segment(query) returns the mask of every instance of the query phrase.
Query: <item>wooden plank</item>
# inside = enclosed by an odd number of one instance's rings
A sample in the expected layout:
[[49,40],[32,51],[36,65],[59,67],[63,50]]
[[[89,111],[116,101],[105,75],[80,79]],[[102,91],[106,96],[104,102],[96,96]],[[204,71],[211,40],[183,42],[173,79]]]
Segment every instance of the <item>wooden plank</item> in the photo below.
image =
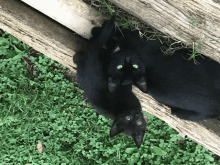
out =
[[[20,1],[14,0],[0,0],[0,28],[8,32],[19,39],[32,47],[38,51],[55,60],[59,62],[75,72],[75,65],[72,60],[72,58],[76,51],[80,49],[82,45],[86,45],[85,41],[80,37],[75,34],[70,30],[58,23],[49,18],[26,5]],[[182,120],[170,114],[169,108],[158,103],[148,95],[141,92],[136,88],[134,88],[134,92],[140,100],[144,110],[158,117],[163,120],[176,130],[183,136],[187,135],[193,140],[205,147],[216,154],[220,155],[220,135],[219,137],[220,126],[218,121],[209,119],[204,121],[200,123]],[[87,6],[88,8],[91,6]]]
[[[178,0],[161,1],[149,0],[108,0],[128,12],[139,18],[143,21],[149,24],[160,31],[169,35],[172,37],[191,45],[195,46],[196,50],[200,51],[207,56],[220,62],[220,4],[218,1],[208,0],[188,0],[184,1]],[[89,31],[92,26],[89,22],[92,20],[92,16],[95,16],[93,27],[96,24],[100,24],[100,18],[98,21],[96,12],[86,5],[80,0],[61,0],[63,1],[55,0],[47,0],[47,6],[44,0],[21,0],[28,4],[64,25],[84,37],[87,38],[86,34],[90,34]],[[79,28],[81,24],[80,20],[83,20],[84,27]],[[83,18],[85,18],[90,21],[87,21]],[[50,8],[46,7],[50,5]],[[75,24],[71,23],[75,21]],[[77,15],[73,17],[73,15]]]
[[[137,17],[163,33],[168,34],[172,37],[184,42],[190,45],[194,44],[198,50],[202,50],[203,54],[219,62],[220,62],[220,1],[210,0],[109,0],[110,2],[123,9],[129,13]],[[196,46],[196,44],[201,42],[203,44],[200,46]]]
[[96,25],[103,21],[103,17],[100,17],[102,16],[95,14],[98,12],[97,11],[87,5],[80,0],[61,0],[63,1],[57,0],[27,0],[21,0],[24,2],[29,5],[53,19],[72,30],[81,36],[87,39],[91,37],[90,34],[91,36],[90,30]]
[[35,49],[40,52],[46,55],[52,59],[58,61],[69,68],[73,71],[76,71],[71,68],[76,67],[72,61],[72,57],[77,49],[80,49],[82,40],[80,37],[56,22],[40,13],[34,10],[20,1],[8,0],[0,0],[0,28],[6,31]]
[[172,115],[169,108],[166,106],[159,103],[155,100],[149,95],[145,94],[135,87],[133,87],[134,92],[140,101],[141,101],[142,109],[156,116],[167,123],[170,126],[179,132],[180,136],[184,137],[187,136],[194,141],[210,150],[218,155],[220,154],[220,138],[219,134],[220,126],[220,122],[216,119],[209,119],[202,121],[198,122],[194,122],[185,120],[182,120],[177,117]]

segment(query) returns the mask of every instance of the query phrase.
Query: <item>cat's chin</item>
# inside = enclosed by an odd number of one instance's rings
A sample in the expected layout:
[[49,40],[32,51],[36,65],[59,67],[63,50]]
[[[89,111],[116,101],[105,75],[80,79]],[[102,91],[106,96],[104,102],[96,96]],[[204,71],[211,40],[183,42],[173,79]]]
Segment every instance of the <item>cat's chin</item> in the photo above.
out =
[[133,84],[132,80],[128,79],[126,81],[125,79],[122,83],[122,85],[132,85]]

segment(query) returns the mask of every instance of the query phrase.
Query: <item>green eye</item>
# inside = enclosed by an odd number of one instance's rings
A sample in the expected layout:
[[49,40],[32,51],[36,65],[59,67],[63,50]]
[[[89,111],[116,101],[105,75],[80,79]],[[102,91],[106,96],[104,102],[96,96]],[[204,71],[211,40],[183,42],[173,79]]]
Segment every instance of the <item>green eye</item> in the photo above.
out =
[[133,67],[137,69],[138,67],[138,65],[134,64]]
[[118,65],[117,68],[117,69],[121,69],[123,66],[122,65]]

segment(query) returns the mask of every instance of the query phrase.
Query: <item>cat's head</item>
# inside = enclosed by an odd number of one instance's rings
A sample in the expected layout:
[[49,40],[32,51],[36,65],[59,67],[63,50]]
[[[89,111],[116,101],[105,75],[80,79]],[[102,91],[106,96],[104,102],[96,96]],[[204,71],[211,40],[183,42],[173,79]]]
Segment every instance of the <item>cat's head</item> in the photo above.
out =
[[145,67],[143,63],[140,59],[141,58],[137,57],[135,52],[128,50],[119,51],[113,54],[111,58],[111,61],[108,67],[108,83],[109,91],[111,92],[115,92],[120,85],[130,85],[132,84],[136,86],[142,91],[146,93],[147,91],[147,85]]
[[138,149],[143,141],[143,138],[146,131],[146,126],[147,124],[143,116],[142,112],[128,111],[130,112],[125,111],[125,112],[120,113],[116,118],[113,123],[110,132],[110,137],[113,137],[120,133],[123,133],[127,135],[132,137]]
[[[104,46],[102,51],[103,53],[103,58],[107,58],[110,57],[106,54],[111,54],[107,73],[108,75],[108,87],[110,92],[115,92],[119,86],[124,85],[132,85],[132,84],[136,86],[143,92],[147,93],[147,85],[145,67],[143,63],[139,57],[138,58],[136,50],[143,42],[143,41],[138,35],[138,31],[132,31],[128,29],[123,29],[122,32],[118,30],[113,31],[113,33],[108,39]],[[92,29],[92,34],[94,38],[98,37],[102,29],[102,27],[96,27]],[[103,24],[103,27],[106,23],[106,20]]]
[[110,62],[108,68],[108,83],[109,91],[111,92],[115,92],[120,85],[132,85],[132,84],[138,87],[141,91],[146,93],[147,91],[147,84],[146,77],[145,66],[141,59],[138,56],[137,48],[143,43],[142,39],[137,35],[137,31],[123,30],[122,33],[118,30],[117,29],[109,38],[103,48],[111,54],[110,58]]

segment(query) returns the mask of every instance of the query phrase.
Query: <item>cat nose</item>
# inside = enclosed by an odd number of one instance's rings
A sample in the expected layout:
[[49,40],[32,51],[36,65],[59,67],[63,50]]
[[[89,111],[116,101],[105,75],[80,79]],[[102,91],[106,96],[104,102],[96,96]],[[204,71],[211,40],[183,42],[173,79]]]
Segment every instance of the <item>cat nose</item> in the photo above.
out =
[[129,63],[131,58],[132,57],[126,57],[126,62]]

